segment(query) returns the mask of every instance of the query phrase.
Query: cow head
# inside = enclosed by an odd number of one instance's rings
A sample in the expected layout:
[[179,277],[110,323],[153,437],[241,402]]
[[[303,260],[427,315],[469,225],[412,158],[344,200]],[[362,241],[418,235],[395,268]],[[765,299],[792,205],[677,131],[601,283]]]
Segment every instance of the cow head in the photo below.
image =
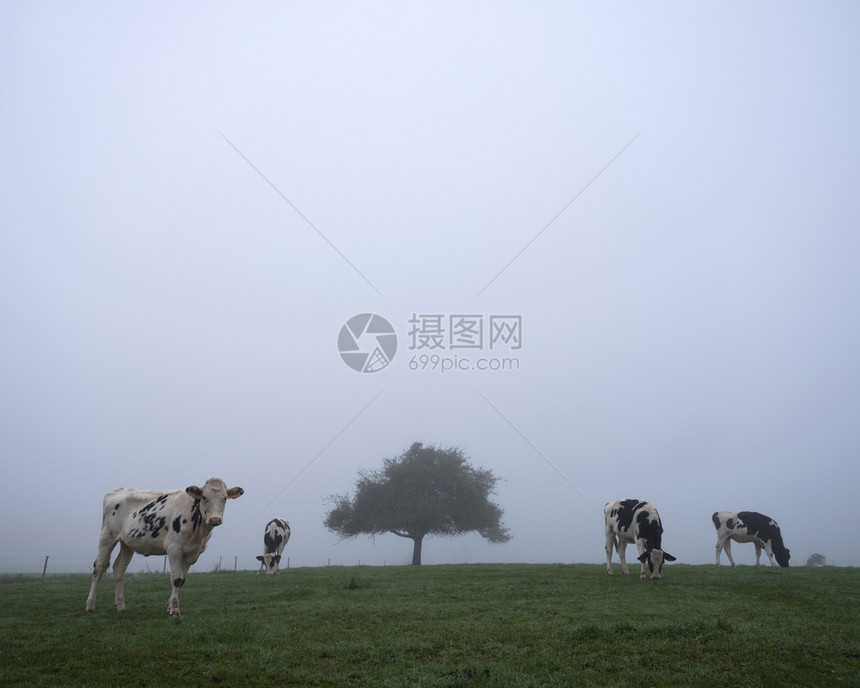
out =
[[661,571],[664,561],[674,561],[677,559],[670,554],[659,549],[650,549],[642,553],[637,559],[642,563],[647,563],[651,579],[657,580],[661,579]]
[[259,555],[255,558],[264,564],[267,574],[274,574],[276,571],[276,565],[279,565],[282,556],[278,554],[270,554],[268,553],[264,555]]
[[225,506],[227,499],[236,499],[245,492],[240,486],[228,489],[222,480],[215,478],[210,478],[202,488],[193,485],[186,488],[186,493],[196,500],[203,523],[211,527],[221,525]]
[[790,551],[788,548],[783,548],[778,551],[773,551],[777,562],[781,567],[789,567]]

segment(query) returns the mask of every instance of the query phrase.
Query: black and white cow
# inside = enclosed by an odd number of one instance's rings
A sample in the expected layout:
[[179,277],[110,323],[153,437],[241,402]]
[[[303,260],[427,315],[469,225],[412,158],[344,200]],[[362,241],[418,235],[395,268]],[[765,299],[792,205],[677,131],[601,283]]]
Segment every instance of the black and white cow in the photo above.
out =
[[261,562],[261,566],[257,573],[258,576],[265,568],[267,575],[277,574],[279,571],[279,565],[284,547],[288,542],[291,535],[291,531],[289,521],[277,518],[270,521],[267,525],[264,534],[264,554],[255,558]]
[[724,548],[732,567],[736,566],[731,554],[731,540],[741,543],[754,542],[756,557],[756,566],[760,566],[760,553],[764,549],[773,567],[775,567],[774,558],[781,567],[789,567],[790,552],[784,545],[779,526],[776,521],[760,513],[748,511],[733,512],[723,511],[712,514],[712,520],[717,532],[716,557],[716,565],[720,566],[720,554]]
[[604,508],[606,542],[605,549],[607,557],[607,574],[613,575],[611,560],[613,548],[617,549],[624,575],[629,576],[625,555],[626,546],[630,543],[635,543],[639,553],[638,559],[641,563],[640,579],[646,580],[646,563],[652,579],[660,579],[664,561],[676,561],[675,557],[662,550],[662,524],[656,508],[648,502],[632,499],[609,502]]
[[91,588],[85,607],[87,612],[94,612],[97,585],[110,565],[111,554],[116,544],[120,542],[120,550],[114,562],[115,603],[117,611],[124,612],[123,577],[134,554],[139,553],[145,556],[166,554],[170,562],[172,593],[168,601],[168,615],[179,617],[178,592],[184,583],[190,566],[194,564],[204,550],[214,528],[222,523],[226,500],[238,498],[245,492],[240,486],[228,489],[222,480],[212,477],[202,487],[190,486],[183,490],[164,492],[121,488],[105,495],[103,506],[103,520],[98,553],[94,566]]

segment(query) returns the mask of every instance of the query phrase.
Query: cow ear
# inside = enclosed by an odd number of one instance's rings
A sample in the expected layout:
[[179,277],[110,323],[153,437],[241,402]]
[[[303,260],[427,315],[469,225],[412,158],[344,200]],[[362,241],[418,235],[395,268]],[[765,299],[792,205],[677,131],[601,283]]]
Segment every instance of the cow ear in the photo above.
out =
[[264,557],[260,555],[259,555],[255,558],[259,561],[264,561]]
[[186,488],[186,493],[193,497],[195,499],[200,499],[202,496],[202,492],[201,488],[192,485]]
[[281,555],[276,555],[275,558],[275,562],[279,563],[281,560]]
[[234,499],[239,497],[244,494],[243,488],[239,487],[235,487],[228,490],[227,494],[230,499]]
[[665,561],[675,561],[676,559],[677,558],[664,551],[663,556]]
[[638,559],[641,563],[645,563],[646,560],[648,556],[648,552],[643,552],[638,558]]

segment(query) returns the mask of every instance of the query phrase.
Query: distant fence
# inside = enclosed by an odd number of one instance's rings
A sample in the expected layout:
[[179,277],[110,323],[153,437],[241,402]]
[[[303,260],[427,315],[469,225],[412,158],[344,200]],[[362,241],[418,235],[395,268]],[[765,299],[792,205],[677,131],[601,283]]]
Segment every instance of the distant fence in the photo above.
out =
[[21,573],[34,574],[38,573],[44,576],[48,574],[92,572],[92,557],[56,557],[48,555],[43,556],[23,557],[0,557],[0,574],[16,574]]
[[[41,574],[43,578],[48,575],[85,573],[92,573],[93,557],[57,557],[46,555],[42,557],[0,557],[0,575],[31,574]],[[253,570],[259,569],[260,563],[256,559],[245,556],[220,556],[216,561],[210,558],[205,561],[201,559],[191,570],[195,572]],[[359,566],[363,565],[380,566],[405,562],[367,561],[335,558],[315,559],[284,557],[281,563],[282,568],[300,568],[305,567],[316,568],[330,566]],[[157,573],[166,572],[170,569],[166,556],[154,556],[150,557],[134,557],[127,573]]]

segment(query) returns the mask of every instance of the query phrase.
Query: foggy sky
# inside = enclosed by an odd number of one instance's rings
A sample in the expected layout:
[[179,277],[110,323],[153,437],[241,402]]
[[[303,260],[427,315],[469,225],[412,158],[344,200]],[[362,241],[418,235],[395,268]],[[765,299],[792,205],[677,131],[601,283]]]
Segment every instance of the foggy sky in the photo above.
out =
[[[181,489],[216,476],[243,488],[194,570],[256,566],[265,522],[276,516],[291,521],[290,565],[409,563],[412,543],[393,536],[341,542],[322,525],[328,495],[349,493],[360,469],[375,469],[416,442],[462,448],[474,463],[502,477],[496,497],[514,539],[494,546],[476,537],[425,540],[423,562],[603,562],[603,504],[617,498],[646,498],[661,510],[665,549],[686,564],[713,563],[716,538],[710,515],[717,510],[757,510],[778,519],[795,566],[819,551],[835,564],[860,566],[860,550],[837,524],[851,523],[858,476],[859,425],[860,147],[860,9],[854,3],[730,5],[537,3],[46,4],[4,3],[0,9],[0,443],[4,476],[2,572],[42,569],[88,571],[96,552],[103,494],[116,488]],[[521,316],[520,348],[411,349],[410,319],[459,316]],[[348,319],[359,313],[379,313],[397,332],[397,354],[383,371],[356,373],[338,354],[338,334]],[[419,357],[436,353],[452,361],[516,361],[515,370],[431,370]],[[161,561],[137,556],[130,571],[161,567]],[[754,562],[752,545],[736,546],[738,563]]]

